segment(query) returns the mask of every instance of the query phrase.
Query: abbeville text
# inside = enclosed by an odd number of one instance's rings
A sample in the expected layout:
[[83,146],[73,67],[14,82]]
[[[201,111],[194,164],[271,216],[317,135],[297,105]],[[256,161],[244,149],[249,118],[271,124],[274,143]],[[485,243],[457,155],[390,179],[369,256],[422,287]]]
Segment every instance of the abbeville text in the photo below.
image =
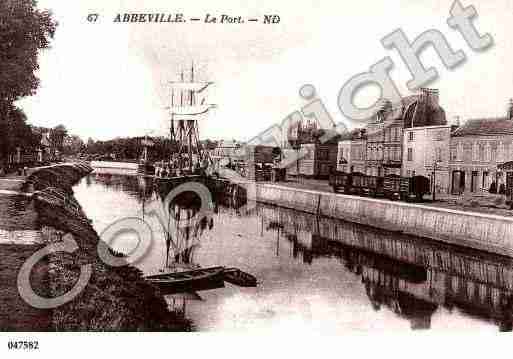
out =
[[123,14],[117,14],[114,19],[114,23],[147,23],[174,23],[185,22],[184,15],[180,13],[175,14],[155,13],[125,13]]

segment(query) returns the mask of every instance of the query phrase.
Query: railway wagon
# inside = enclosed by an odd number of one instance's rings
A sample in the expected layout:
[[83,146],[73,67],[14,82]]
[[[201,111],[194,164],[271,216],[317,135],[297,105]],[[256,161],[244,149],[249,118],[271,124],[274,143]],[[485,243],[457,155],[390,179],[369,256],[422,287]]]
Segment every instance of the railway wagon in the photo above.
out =
[[246,149],[241,167],[245,167],[245,173],[247,178],[254,181],[271,181],[271,168],[275,155],[276,147],[259,145],[247,145]]
[[349,173],[333,172],[330,176],[329,183],[334,192],[339,192],[348,194],[367,195],[375,197],[380,196],[392,199],[408,200],[411,194],[415,195],[417,200],[421,200],[424,195],[429,192],[429,179],[422,176],[416,176],[412,178],[393,175],[382,177],[370,176],[360,173]]
[[334,174],[330,175],[329,180],[329,185],[333,188],[334,192],[349,193],[351,192],[352,182],[352,174],[340,172],[338,174]]
[[375,197],[378,195],[382,195],[384,194],[383,189],[383,182],[384,178],[383,177],[371,176],[364,176],[363,179],[363,193]]
[[384,177],[383,182],[383,195],[388,198],[393,199],[397,199],[406,200],[409,194],[412,180],[411,178],[402,177],[394,175]]
[[356,172],[358,173],[352,173],[351,176],[351,186],[350,193],[359,194],[363,194],[365,193],[366,185],[367,185],[366,178],[367,177],[365,174]]

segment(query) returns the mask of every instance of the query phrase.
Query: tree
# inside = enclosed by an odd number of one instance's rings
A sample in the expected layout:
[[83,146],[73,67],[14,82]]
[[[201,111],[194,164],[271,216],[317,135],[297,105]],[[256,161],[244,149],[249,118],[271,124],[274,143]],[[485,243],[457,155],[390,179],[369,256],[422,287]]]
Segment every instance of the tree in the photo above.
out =
[[62,124],[55,127],[50,130],[50,135],[49,135],[51,150],[53,154],[55,154],[57,150],[61,152],[62,152],[64,143],[64,140],[67,135],[67,130],[64,125],[63,126]]
[[5,135],[0,136],[0,157],[6,158],[8,154],[14,153],[17,147],[26,150],[34,150],[39,144],[39,138],[38,134],[33,132],[30,126],[26,122],[26,114],[20,109],[12,105],[7,107],[7,110],[0,122],[0,133],[5,134]]
[[0,157],[4,159],[18,147],[24,148],[37,146],[37,139],[26,122],[26,115],[14,105],[15,101],[23,97],[33,95],[38,87],[39,81],[35,73],[38,68],[38,54],[39,50],[48,48],[50,39],[53,38],[57,24],[53,19],[50,12],[36,9],[36,0],[1,0],[0,5]]
[[6,106],[23,97],[33,95],[38,87],[39,81],[35,73],[38,68],[38,50],[49,48],[50,39],[54,36],[57,24],[49,11],[43,11],[36,9],[36,0],[1,0],[0,5],[0,98],[1,113],[5,114]]
[[82,152],[85,146],[85,145],[81,139],[81,138],[75,135],[67,135],[64,142],[63,147],[63,153],[67,155],[76,155],[80,152]]
[[214,140],[207,139],[203,141],[202,140],[204,147],[208,150],[212,150],[218,147],[218,142]]

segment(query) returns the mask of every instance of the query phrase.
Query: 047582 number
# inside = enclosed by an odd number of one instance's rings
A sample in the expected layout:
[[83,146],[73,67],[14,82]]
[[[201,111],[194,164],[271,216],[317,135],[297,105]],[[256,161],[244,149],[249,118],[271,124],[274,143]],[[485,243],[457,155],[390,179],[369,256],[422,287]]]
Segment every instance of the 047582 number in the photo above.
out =
[[38,341],[9,341],[8,344],[8,349],[11,350],[37,350],[39,349],[39,345]]

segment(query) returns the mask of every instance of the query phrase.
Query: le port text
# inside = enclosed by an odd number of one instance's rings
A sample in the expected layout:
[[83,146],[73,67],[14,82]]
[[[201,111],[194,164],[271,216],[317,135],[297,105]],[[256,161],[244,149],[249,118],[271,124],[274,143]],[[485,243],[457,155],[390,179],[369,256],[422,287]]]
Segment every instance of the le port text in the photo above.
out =
[[[189,17],[182,13],[119,13],[114,16],[113,23],[152,23],[171,24],[176,23],[197,22],[209,24],[238,24],[251,23],[274,24],[279,24],[281,20],[280,16],[275,14],[270,14],[257,17],[245,17],[241,15],[231,14],[214,14],[208,13],[198,17]],[[99,14],[89,14],[88,19],[89,22],[95,22],[99,19]]]

